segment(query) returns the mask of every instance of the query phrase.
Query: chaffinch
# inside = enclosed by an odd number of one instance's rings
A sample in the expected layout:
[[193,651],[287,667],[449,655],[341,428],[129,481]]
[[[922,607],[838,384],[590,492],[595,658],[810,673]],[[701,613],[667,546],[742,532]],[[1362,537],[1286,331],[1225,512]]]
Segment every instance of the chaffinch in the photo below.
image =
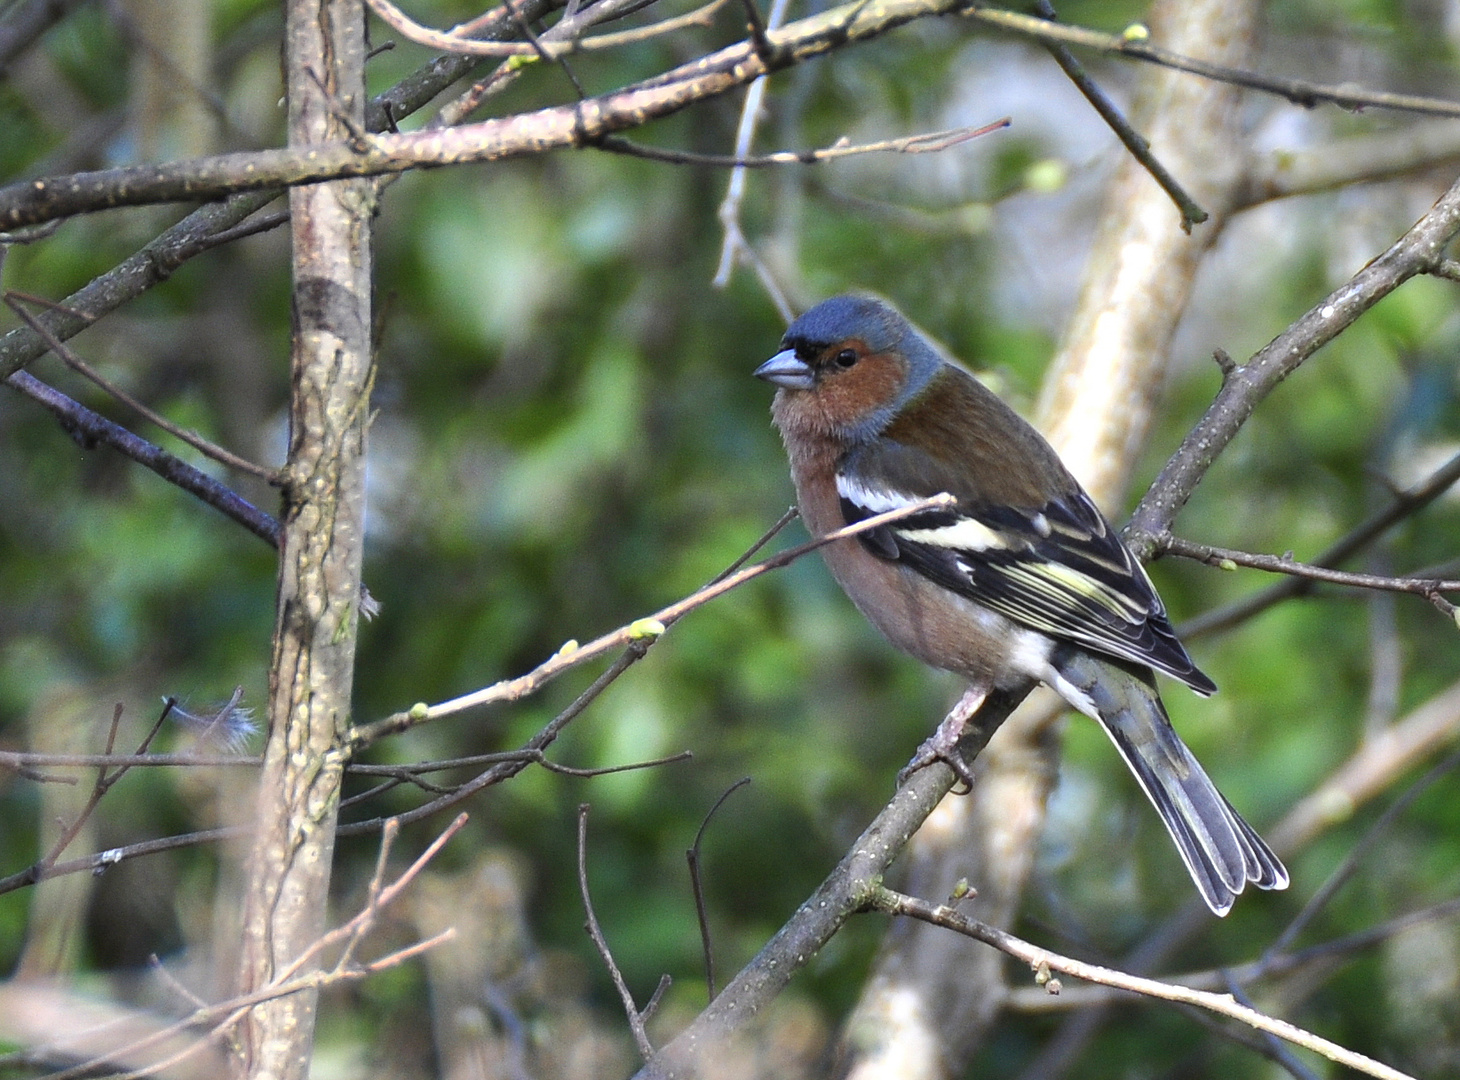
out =
[[780,351],[754,373],[779,387],[771,410],[788,452],[801,515],[813,536],[945,492],[957,499],[954,508],[929,510],[821,548],[832,574],[857,607],[892,643],[924,662],[969,679],[970,687],[914,763],[948,757],[966,722],[991,691],[1037,679],[1102,725],[1160,815],[1203,898],[1221,916],[1249,881],[1266,890],[1287,887],[1288,874],[1275,854],[1222,796],[1172,727],[1156,689],[1154,671],[1164,672],[1205,697],[1217,689],[1181,645],[1146,572],[1044,438],[1001,400],[955,364],[887,302],[867,295],[844,295],[825,301],[798,318],[785,333]]

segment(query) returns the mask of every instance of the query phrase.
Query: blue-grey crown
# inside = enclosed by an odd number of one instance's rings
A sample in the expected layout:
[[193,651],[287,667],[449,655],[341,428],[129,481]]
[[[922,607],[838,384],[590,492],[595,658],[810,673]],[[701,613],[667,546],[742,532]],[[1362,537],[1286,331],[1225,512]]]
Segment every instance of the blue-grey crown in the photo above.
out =
[[944,359],[937,349],[890,303],[870,293],[848,293],[827,299],[804,313],[788,328],[784,340],[787,346],[807,345],[823,348],[849,338],[860,338],[873,352],[900,351],[909,361],[909,381],[895,405],[899,405],[918,393],[938,371]]

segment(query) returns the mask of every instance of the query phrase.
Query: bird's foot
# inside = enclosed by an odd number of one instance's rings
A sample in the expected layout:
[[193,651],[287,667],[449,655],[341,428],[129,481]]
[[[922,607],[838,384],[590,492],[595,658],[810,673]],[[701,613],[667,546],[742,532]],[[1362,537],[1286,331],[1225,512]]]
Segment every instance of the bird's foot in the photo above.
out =
[[988,688],[975,685],[969,687],[943,720],[933,735],[922,743],[911,760],[898,775],[897,784],[901,787],[913,773],[937,761],[946,762],[964,788],[956,794],[966,794],[972,789],[974,781],[973,775],[956,748],[969,720],[983,704],[989,692]]

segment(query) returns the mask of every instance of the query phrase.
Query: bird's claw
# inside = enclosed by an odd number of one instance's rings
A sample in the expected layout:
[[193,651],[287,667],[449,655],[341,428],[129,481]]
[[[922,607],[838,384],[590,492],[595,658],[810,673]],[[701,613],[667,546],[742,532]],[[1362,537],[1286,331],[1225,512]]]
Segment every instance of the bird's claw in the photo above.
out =
[[974,784],[974,778],[971,771],[957,750],[957,735],[951,741],[941,737],[944,733],[941,729],[922,743],[911,760],[898,774],[897,785],[900,789],[915,772],[937,762],[943,762],[952,770],[962,789],[955,786],[952,793],[960,796],[970,794]]

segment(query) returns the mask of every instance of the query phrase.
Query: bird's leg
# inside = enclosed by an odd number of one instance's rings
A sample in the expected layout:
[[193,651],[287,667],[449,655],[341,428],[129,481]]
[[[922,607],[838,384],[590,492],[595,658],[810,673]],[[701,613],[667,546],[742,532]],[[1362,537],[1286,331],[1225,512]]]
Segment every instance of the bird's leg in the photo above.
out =
[[932,735],[920,745],[912,760],[898,775],[899,787],[914,772],[936,761],[946,762],[961,782],[971,790],[974,778],[956,751],[956,746],[972,716],[978,712],[989,694],[990,686],[975,683],[969,686]]

